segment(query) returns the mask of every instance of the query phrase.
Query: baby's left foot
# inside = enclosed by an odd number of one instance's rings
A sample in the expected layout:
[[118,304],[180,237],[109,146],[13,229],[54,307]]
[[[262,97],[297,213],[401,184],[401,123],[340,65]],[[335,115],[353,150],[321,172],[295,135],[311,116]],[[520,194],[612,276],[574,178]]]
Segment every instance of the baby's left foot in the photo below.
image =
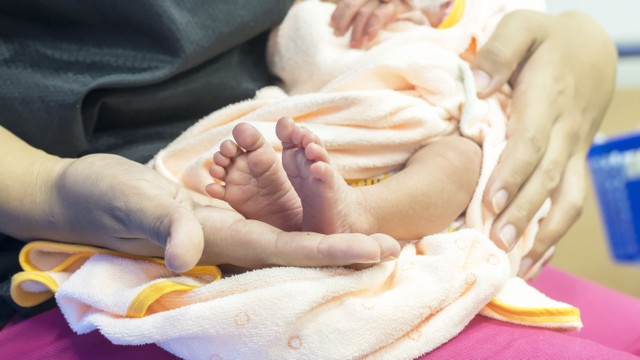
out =
[[237,211],[247,218],[262,221],[286,231],[300,230],[302,210],[298,196],[291,185],[274,149],[263,137],[255,127],[242,122],[233,129],[233,136],[235,141],[228,140],[222,143],[219,151],[213,157],[214,162],[209,169],[210,175],[214,178],[223,181],[224,185],[213,183],[206,186],[206,192],[213,197],[226,201]]

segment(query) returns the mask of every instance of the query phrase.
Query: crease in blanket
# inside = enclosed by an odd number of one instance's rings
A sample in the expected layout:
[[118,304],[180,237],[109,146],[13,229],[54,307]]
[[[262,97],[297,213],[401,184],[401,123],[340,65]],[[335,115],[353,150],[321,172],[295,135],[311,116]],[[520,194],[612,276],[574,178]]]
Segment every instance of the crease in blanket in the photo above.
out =
[[477,313],[511,323],[561,330],[576,330],[582,326],[578,309],[545,296],[516,276],[520,258],[531,249],[538,221],[549,210],[547,201],[512,252],[505,254],[487,238],[493,217],[482,207],[481,194],[504,146],[510,92],[506,88],[499,94],[483,101],[476,97],[472,74],[464,57],[472,56],[474,46],[482,46],[503,14],[518,8],[543,9],[539,0],[467,0],[458,23],[444,30],[404,21],[393,22],[366,50],[350,49],[346,38],[336,38],[327,24],[334,5],[314,0],[296,2],[280,27],[272,32],[268,54],[271,70],[282,79],[282,86],[262,89],[254,98],[222,109],[202,119],[154,157],[150,167],[200,193],[210,180],[206,170],[219,143],[231,137],[231,128],[241,121],[256,126],[278,150],[274,123],[285,114],[317,133],[324,141],[337,168],[346,179],[368,179],[387,173],[403,164],[414,150],[440,136],[458,132],[483,146],[483,163],[478,185],[464,217],[449,231],[405,243],[398,259],[359,271],[343,268],[298,268],[286,267],[262,269],[222,278],[218,267],[199,267],[185,274],[170,273],[160,260],[130,256],[92,247],[41,242],[27,243],[19,258],[24,271],[13,277],[12,296],[20,305],[32,306],[54,295],[72,329],[81,334],[97,329],[113,343],[132,345],[154,343],[180,357],[192,359],[229,358],[317,358],[322,359],[379,358],[410,359],[425,354],[457,335]]

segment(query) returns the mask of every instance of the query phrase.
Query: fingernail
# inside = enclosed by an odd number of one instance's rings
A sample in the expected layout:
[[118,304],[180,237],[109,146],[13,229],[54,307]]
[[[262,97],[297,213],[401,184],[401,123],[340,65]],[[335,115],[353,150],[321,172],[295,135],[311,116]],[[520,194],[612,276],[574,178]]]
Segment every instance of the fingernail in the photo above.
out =
[[171,238],[172,237],[168,237],[167,240],[165,247],[164,253],[164,257],[165,265],[169,270],[176,272],[175,269],[174,262],[171,256],[170,255],[170,249],[172,245]]
[[508,198],[508,194],[506,190],[505,189],[501,189],[494,195],[492,199],[492,203],[494,214],[498,214],[499,213],[505,208]]
[[500,234],[501,240],[505,246],[510,251],[515,243],[516,237],[516,231],[515,227],[511,224],[506,224],[501,230]]
[[385,235],[383,236],[377,234],[376,239],[380,247],[380,262],[384,262],[394,260],[399,256],[401,247],[399,243],[394,239]]
[[170,235],[168,238],[167,236],[167,240],[165,246],[165,252],[169,251],[170,248],[172,244],[171,237]]
[[492,80],[490,76],[485,72],[481,70],[477,69],[473,69],[472,71],[474,76],[476,87],[478,92],[486,90],[490,85]]
[[376,264],[381,262],[385,260],[373,259],[363,259],[365,260],[359,259],[359,260],[353,261],[351,261],[352,263],[357,264]]

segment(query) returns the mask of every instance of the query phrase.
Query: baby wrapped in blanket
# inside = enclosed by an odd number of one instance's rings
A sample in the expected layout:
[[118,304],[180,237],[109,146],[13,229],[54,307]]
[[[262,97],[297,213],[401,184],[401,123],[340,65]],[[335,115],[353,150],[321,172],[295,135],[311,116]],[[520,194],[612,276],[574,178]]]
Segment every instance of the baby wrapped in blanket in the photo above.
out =
[[[411,359],[428,352],[458,334],[477,313],[509,322],[564,330],[581,328],[578,310],[548,298],[514,276],[521,258],[532,246],[538,218],[533,221],[515,248],[508,254],[494,245],[487,236],[493,217],[482,205],[480,196],[504,146],[509,93],[484,100],[477,99],[468,61],[503,15],[515,8],[538,8],[537,0],[455,0],[444,22],[453,25],[443,30],[410,21],[395,21],[363,49],[351,49],[347,37],[336,37],[328,23],[335,5],[314,0],[296,2],[281,26],[271,34],[268,54],[272,71],[282,79],[282,87],[263,88],[255,98],[223,108],[198,122],[156,156],[151,165],[164,175],[191,188],[229,201],[240,213],[286,228],[300,228],[324,232],[351,230],[397,232],[396,237],[408,239],[399,257],[361,271],[344,268],[273,268],[256,270],[212,281],[220,274],[209,270],[173,275],[161,264],[102,251],[41,248],[31,242],[20,259],[31,269],[52,275],[57,301],[73,329],[81,334],[97,329],[117,345],[154,343],[183,358],[298,358],[303,359],[386,358]],[[393,185],[393,181],[409,186],[374,204],[366,191]],[[366,223],[351,207],[354,198],[368,204],[357,211],[380,211],[382,220]],[[43,253],[57,253],[60,265],[38,264]],[[35,291],[32,281],[16,282],[17,293]],[[412,202],[396,198],[403,192],[425,196]],[[375,185],[350,189],[341,179]],[[71,259],[82,255],[86,260],[81,267]],[[387,215],[405,223],[386,223]],[[211,184],[211,174],[223,182]],[[282,164],[275,152],[283,150]],[[449,222],[464,211],[458,222]],[[438,204],[429,195],[438,196]],[[377,228],[392,225],[396,229]]]
[[[414,240],[444,230],[465,210],[473,194],[480,171],[481,156],[479,147],[471,140],[457,135],[457,120],[449,114],[447,120],[450,126],[443,124],[437,133],[432,133],[406,150],[412,153],[400,168],[390,170],[394,176],[388,172],[375,174],[374,178],[346,180],[353,185],[370,185],[351,189],[339,174],[339,170],[330,165],[330,156],[321,139],[308,128],[297,126],[295,120],[287,117],[278,120],[275,133],[282,144],[282,164],[271,146],[255,127],[242,122],[233,129],[234,141],[226,140],[215,154],[209,172],[214,178],[225,182],[209,184],[206,189],[211,196],[225,201],[247,218],[262,221],[288,231],[311,231],[323,233],[386,233],[399,240]],[[436,28],[451,13],[448,8],[440,6],[437,1],[423,10]],[[386,146],[392,146],[394,128],[404,125],[388,122],[393,116],[385,115],[366,125],[369,129],[390,130],[390,143]],[[377,161],[384,161],[384,146],[374,150],[365,143],[360,148],[363,156],[375,157]],[[402,84],[404,89],[389,88],[413,97],[422,98],[418,92],[411,94],[409,84]],[[353,129],[352,124],[332,123],[342,127],[347,137]],[[278,46],[271,58],[276,60],[285,58]],[[309,124],[303,116],[297,115],[298,122]],[[307,67],[308,72],[314,77],[315,67]],[[289,67],[284,63],[281,67],[286,74]],[[337,150],[329,144],[332,153]],[[303,53],[298,58],[306,60]],[[388,170],[388,166],[377,171]]]
[[[391,25],[362,49],[351,49],[346,39],[334,36],[327,15],[311,8],[333,9],[333,5],[302,2],[295,6],[282,26],[272,33],[268,57],[272,71],[282,79],[282,88],[264,88],[253,100],[230,106],[207,117],[178,139],[156,157],[155,166],[159,171],[199,192],[204,191],[228,203],[247,218],[260,220],[285,230],[301,230],[328,233],[346,232],[385,233],[401,240],[413,240],[447,229],[470,206],[465,219],[453,225],[487,230],[491,217],[470,200],[474,192],[479,197],[505,142],[504,132],[509,101],[504,93],[483,102],[477,99],[468,64],[476,49],[489,35],[493,25],[512,7],[527,5],[528,1],[512,2],[493,1],[480,5],[463,1],[422,0],[412,2],[416,11],[403,15],[403,20]],[[372,185],[353,189],[346,186],[343,177],[351,184]],[[282,150],[282,165],[274,150]],[[220,181],[208,185],[210,175]],[[292,120],[279,119],[281,115],[288,115]],[[481,161],[484,176],[479,180]],[[235,141],[225,140],[233,135]]]

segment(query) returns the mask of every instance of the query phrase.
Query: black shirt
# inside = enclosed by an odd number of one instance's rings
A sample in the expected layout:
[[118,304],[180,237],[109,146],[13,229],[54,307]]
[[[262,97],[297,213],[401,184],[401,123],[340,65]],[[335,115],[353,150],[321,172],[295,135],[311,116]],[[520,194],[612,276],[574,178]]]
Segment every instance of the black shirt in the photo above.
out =
[[264,45],[267,31],[281,22],[292,0],[138,0],[134,1],[62,0],[16,0],[0,2],[0,124],[34,146],[59,156],[77,156],[87,152],[107,151],[120,153],[143,162],[197,119],[227,104],[252,97],[257,89],[272,82],[265,64]]
[[[126,1],[72,0],[0,0],[0,124],[33,146],[59,156],[72,157],[95,152],[111,152],[145,163],[158,151],[199,118],[225,105],[252,97],[256,90],[274,82],[266,67],[265,48],[268,31],[281,22],[293,0],[144,0]],[[8,305],[7,285],[9,276],[17,271],[17,253],[21,243],[0,235],[0,325]]]

